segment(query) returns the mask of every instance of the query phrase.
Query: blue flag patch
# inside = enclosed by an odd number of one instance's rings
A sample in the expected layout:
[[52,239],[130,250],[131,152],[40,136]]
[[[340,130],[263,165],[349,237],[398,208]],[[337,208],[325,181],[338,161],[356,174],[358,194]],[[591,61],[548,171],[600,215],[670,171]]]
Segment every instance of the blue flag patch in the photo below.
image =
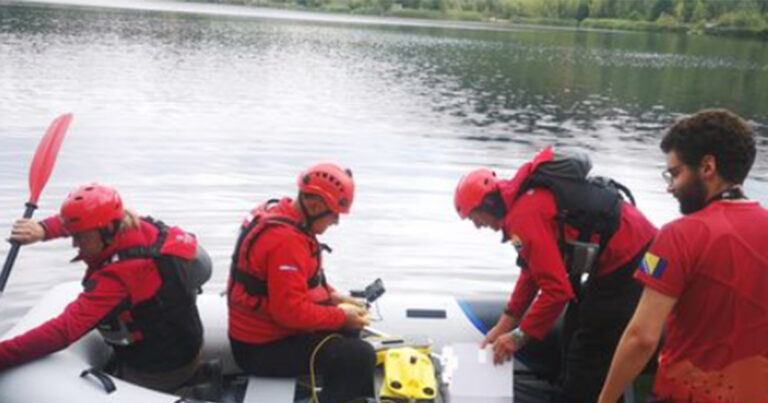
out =
[[647,252],[644,257],[642,261],[640,266],[640,270],[644,273],[656,279],[661,278],[667,267],[667,260],[664,259],[649,252]]

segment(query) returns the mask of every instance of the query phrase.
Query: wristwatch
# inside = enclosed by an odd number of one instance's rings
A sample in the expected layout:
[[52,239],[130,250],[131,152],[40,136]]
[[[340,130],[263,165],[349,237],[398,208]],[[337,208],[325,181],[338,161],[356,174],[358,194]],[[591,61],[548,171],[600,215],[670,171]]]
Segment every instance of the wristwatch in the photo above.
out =
[[524,346],[530,340],[530,336],[526,335],[519,327],[514,329],[511,333],[515,346],[515,350],[518,350]]

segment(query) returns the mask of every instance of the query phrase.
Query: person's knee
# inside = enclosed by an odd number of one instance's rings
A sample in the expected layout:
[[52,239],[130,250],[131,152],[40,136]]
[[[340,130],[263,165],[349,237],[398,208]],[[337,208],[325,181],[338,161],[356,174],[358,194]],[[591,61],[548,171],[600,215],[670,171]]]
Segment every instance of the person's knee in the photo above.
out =
[[348,338],[344,340],[343,353],[346,364],[351,371],[362,373],[372,373],[375,367],[376,361],[376,352],[371,344],[360,339]]
[[361,367],[369,369],[372,371],[376,364],[376,352],[371,344],[363,340],[359,340],[358,347],[358,355],[360,358]]

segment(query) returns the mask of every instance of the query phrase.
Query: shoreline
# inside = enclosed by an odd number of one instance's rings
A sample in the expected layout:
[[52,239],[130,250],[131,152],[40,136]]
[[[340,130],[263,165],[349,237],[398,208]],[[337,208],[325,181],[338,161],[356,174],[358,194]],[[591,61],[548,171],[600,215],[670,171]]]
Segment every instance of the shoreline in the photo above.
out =
[[672,33],[695,36],[702,35],[747,39],[768,40],[768,27],[757,29],[720,25],[708,22],[698,23],[673,24],[666,21],[656,22],[615,18],[587,18],[580,22],[574,19],[516,17],[508,19],[474,11],[450,10],[441,11],[437,10],[394,7],[386,11],[375,7],[362,7],[351,9],[340,3],[332,3],[318,7],[304,6],[298,3],[278,2],[271,0],[257,0],[255,4],[246,4],[246,0],[226,0],[220,1],[198,0],[177,0],[185,3],[200,4],[230,5],[246,8],[287,10],[314,13],[359,16],[372,16],[384,18],[395,18],[450,22],[475,22],[515,28],[549,28],[579,31],[639,32],[658,33]]
[[724,27],[703,27],[694,28],[692,24],[668,26],[650,22],[615,19],[586,19],[580,23],[574,20],[533,18],[502,19],[475,12],[443,12],[432,10],[397,9],[384,12],[380,10],[366,9],[345,10],[331,7],[307,7],[294,3],[273,3],[266,1],[257,5],[240,4],[236,1],[213,2],[202,0],[124,0],[106,2],[101,0],[0,0],[1,6],[22,6],[63,8],[118,9],[139,11],[170,12],[249,18],[268,18],[356,24],[416,26],[507,31],[539,29],[580,32],[651,33],[669,33],[681,35],[723,37],[761,41],[768,40],[768,28],[758,31]]

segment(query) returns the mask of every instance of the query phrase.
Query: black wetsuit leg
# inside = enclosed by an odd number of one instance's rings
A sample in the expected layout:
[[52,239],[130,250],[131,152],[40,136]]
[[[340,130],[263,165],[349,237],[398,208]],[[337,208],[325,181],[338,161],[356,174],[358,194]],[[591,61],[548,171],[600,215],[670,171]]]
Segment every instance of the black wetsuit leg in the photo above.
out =
[[[343,337],[331,338],[320,347],[315,358],[315,373],[322,376],[324,386],[319,399],[323,402],[334,403],[345,402],[362,397],[373,397],[373,376],[376,359],[375,351],[370,344],[356,337]],[[311,356],[316,347],[325,339],[328,333],[315,333],[295,335],[270,343],[260,345],[244,343],[230,339],[233,354],[239,366],[252,375],[270,377],[289,377],[309,374],[309,365]]]
[[566,318],[566,327],[571,327],[570,339],[566,343],[562,381],[561,385],[563,397],[560,401],[573,402],[596,402],[610,366],[613,354],[627,324],[633,315],[642,291],[642,285],[633,279],[633,275],[645,252],[645,248],[628,263],[610,274],[590,280],[581,294],[580,302],[569,308],[567,315],[579,315],[575,318]]

